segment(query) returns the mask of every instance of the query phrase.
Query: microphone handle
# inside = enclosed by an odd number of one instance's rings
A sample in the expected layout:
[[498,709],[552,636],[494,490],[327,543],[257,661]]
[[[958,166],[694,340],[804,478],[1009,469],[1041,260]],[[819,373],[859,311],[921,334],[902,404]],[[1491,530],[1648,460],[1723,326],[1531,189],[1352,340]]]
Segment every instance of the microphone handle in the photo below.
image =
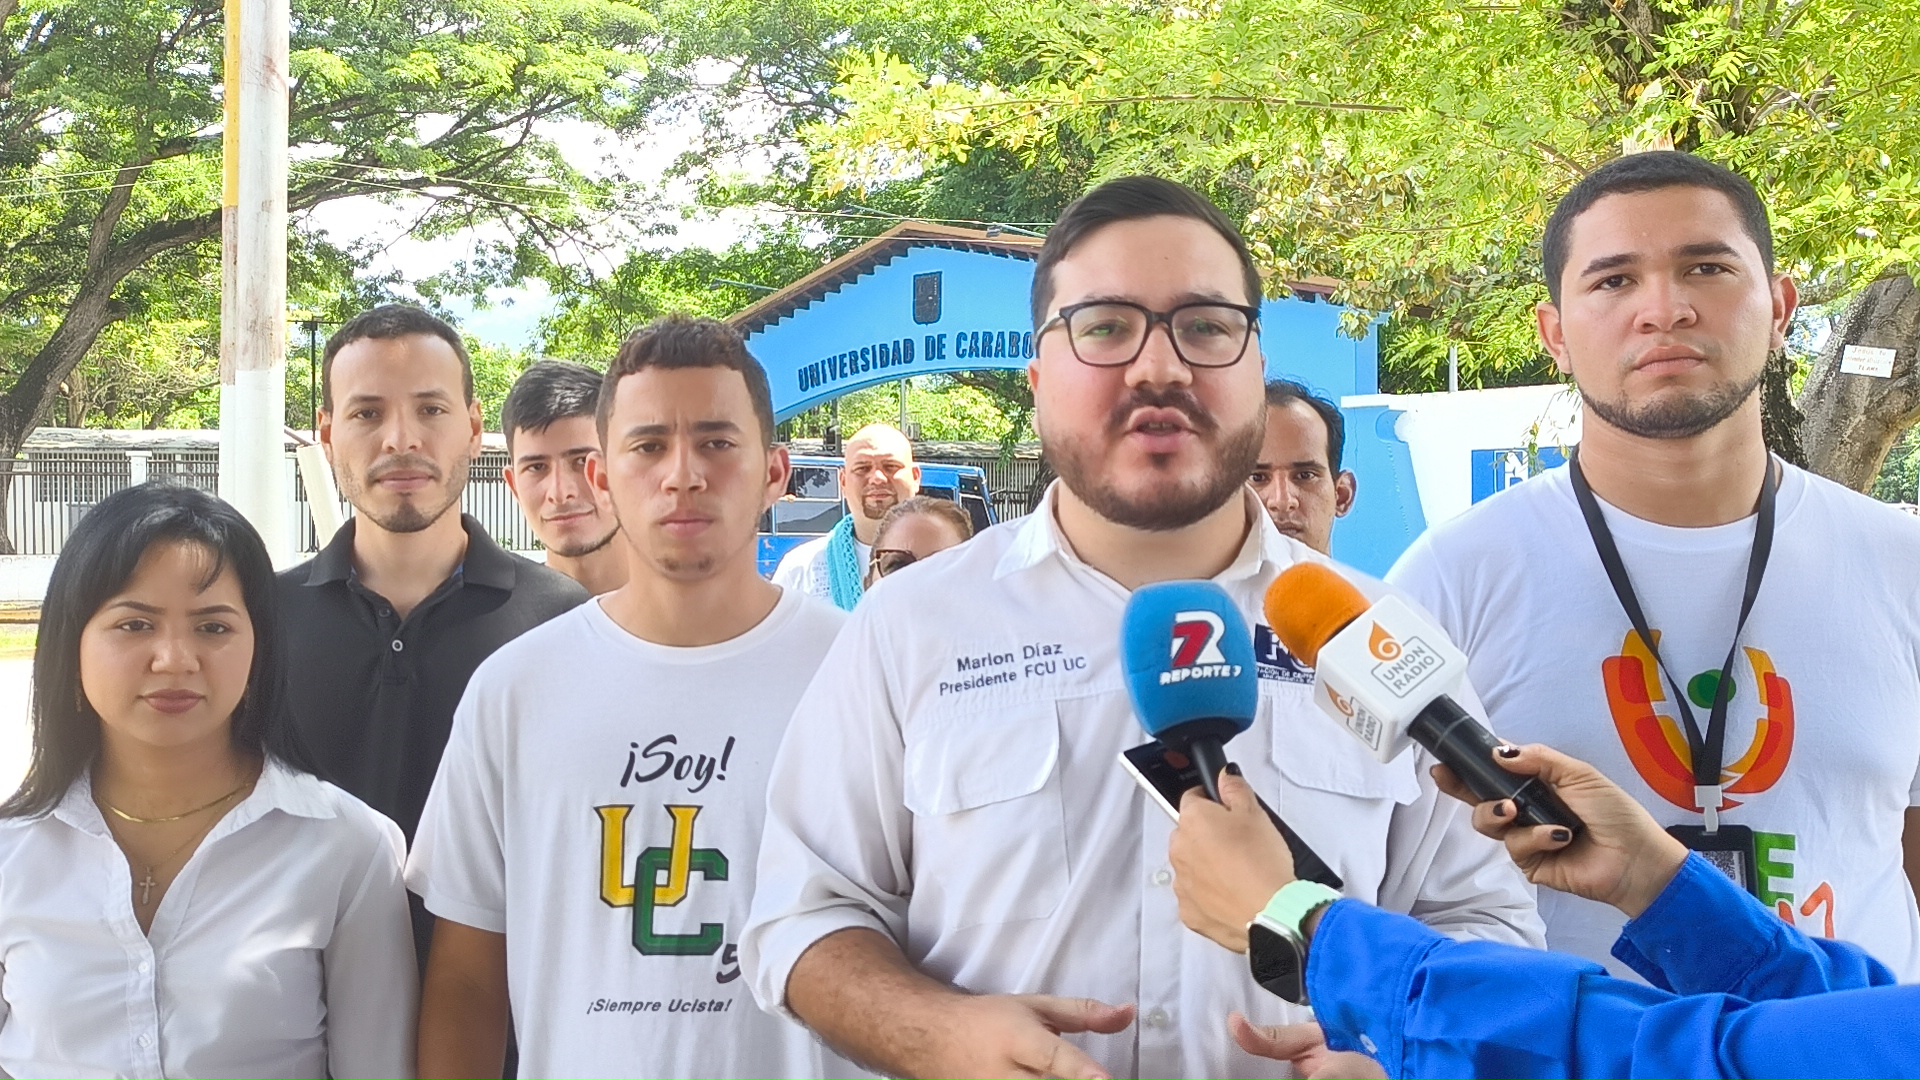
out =
[[1204,736],[1192,740],[1186,749],[1199,774],[1203,789],[1208,797],[1217,803],[1223,803],[1218,782],[1218,776],[1228,763],[1222,743],[1219,739]]
[[1500,767],[1493,758],[1493,751],[1502,744],[1491,732],[1450,698],[1442,695],[1422,710],[1409,727],[1411,736],[1457,775],[1480,801],[1508,799],[1516,805],[1516,823],[1529,826],[1560,825],[1578,834],[1585,825],[1550,786],[1533,777],[1519,776]]

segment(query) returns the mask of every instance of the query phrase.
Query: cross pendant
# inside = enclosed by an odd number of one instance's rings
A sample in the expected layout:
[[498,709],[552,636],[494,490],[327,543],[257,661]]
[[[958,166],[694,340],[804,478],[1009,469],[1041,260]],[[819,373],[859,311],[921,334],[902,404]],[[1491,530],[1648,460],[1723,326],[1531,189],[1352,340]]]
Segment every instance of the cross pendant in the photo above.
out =
[[137,883],[142,890],[140,902],[143,907],[149,903],[153,887],[157,884],[152,873],[152,867],[147,867],[143,880]]

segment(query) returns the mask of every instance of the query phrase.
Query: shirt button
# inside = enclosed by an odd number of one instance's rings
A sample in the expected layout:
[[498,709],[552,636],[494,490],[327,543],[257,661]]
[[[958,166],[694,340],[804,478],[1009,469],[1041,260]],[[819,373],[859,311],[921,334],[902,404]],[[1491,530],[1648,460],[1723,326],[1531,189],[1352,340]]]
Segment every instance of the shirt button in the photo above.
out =
[[382,617],[391,617],[393,614],[392,608],[383,606],[379,610],[379,615]]
[[150,962],[146,960],[141,960],[137,966],[137,970],[142,974],[148,973],[151,968]]
[[391,649],[396,653],[402,652],[404,648],[404,642],[400,639],[396,638],[391,641]]
[[145,1048],[150,1047],[152,1043],[152,1038],[150,1034],[143,1033],[138,1036],[136,1041],[140,1047]]
[[1170,1021],[1170,1015],[1163,1009],[1156,1008],[1147,1013],[1145,1020],[1146,1025],[1153,1028],[1159,1028],[1167,1026]]
[[1363,1033],[1360,1037],[1359,1042],[1366,1052],[1374,1055],[1378,1055],[1378,1047],[1368,1034]]
[[1154,873],[1151,878],[1152,883],[1157,886],[1165,886],[1171,883],[1172,876],[1169,871],[1162,869]]

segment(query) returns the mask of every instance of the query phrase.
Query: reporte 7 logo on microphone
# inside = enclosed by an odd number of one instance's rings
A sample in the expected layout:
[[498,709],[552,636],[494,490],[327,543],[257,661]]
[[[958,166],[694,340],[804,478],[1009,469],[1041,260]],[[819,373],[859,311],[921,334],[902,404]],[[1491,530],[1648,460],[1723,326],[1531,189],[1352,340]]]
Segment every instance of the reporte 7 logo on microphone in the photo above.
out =
[[1159,673],[1159,684],[1164,686],[1195,679],[1236,678],[1241,674],[1242,666],[1228,662],[1221,647],[1221,640],[1225,630],[1224,620],[1214,611],[1199,610],[1176,612],[1171,630],[1170,651],[1170,668]]

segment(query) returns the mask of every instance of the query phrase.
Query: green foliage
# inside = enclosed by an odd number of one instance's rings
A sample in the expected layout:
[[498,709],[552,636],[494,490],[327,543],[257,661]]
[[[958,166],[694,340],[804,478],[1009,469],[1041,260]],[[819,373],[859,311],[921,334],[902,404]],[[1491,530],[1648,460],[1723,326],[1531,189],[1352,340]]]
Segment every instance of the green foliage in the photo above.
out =
[[[1431,372],[1438,345],[1459,342],[1469,382],[1539,370],[1528,311],[1543,296],[1536,251],[1550,203],[1586,172],[1630,145],[1679,145],[1724,162],[1753,178],[1774,210],[1780,264],[1829,298],[1913,265],[1920,242],[1920,12],[1916,0],[1816,0],[1762,5],[1691,0],[1488,4],[1473,0],[1229,0],[1201,5],[1038,3],[961,8],[994,16],[993,56],[1030,58],[1026,65],[877,47],[842,52],[837,113],[804,129],[830,188],[878,189],[990,150],[1048,169],[1091,158],[1090,178],[1148,170],[1193,181],[1243,218],[1258,259],[1281,280],[1328,276],[1344,283],[1336,299],[1393,316],[1398,329],[1388,361],[1404,373]],[[966,23],[952,4],[898,0],[932,26]]]
[[847,246],[809,246],[797,227],[775,229],[720,253],[696,247],[670,253],[643,249],[632,251],[610,276],[595,278],[582,267],[552,264],[543,273],[556,295],[556,309],[540,326],[541,351],[546,355],[604,368],[627,336],[645,324],[673,312],[722,318],[818,268]]
[[1870,492],[1874,498],[1893,503],[1920,503],[1920,429],[1909,429],[1888,455]]
[[[1003,397],[981,387],[958,382],[947,376],[927,376],[909,380],[908,409],[909,424],[921,440],[941,441],[994,442],[1006,444],[1034,437],[1030,425],[1030,408],[1011,407]],[[855,392],[839,399],[840,431],[844,437],[873,422],[899,426],[899,384],[888,384]],[[816,408],[792,419],[790,435],[799,438],[820,438],[831,425],[831,408]]]
[[[150,386],[135,377],[169,354],[189,368],[204,362],[208,298],[217,310],[224,14],[219,0],[25,0],[0,8],[0,374],[0,444],[15,445],[42,417],[83,360],[99,376],[164,395],[175,383]],[[489,224],[498,237],[449,279],[453,285],[513,278],[595,229],[586,208],[623,190],[618,180],[593,182],[565,162],[546,132],[559,121],[585,122],[621,134],[643,122],[648,49],[659,29],[647,8],[630,0],[439,0],[402,4],[356,0],[304,0],[293,10],[289,205],[296,212],[351,195],[413,200],[412,236],[426,239]],[[334,245],[297,228],[291,241],[290,300],[336,321],[394,283],[352,281],[372,238],[349,237]],[[204,293],[194,304],[178,294],[184,284]],[[125,322],[127,341],[101,335]],[[109,351],[88,360],[97,341]]]

